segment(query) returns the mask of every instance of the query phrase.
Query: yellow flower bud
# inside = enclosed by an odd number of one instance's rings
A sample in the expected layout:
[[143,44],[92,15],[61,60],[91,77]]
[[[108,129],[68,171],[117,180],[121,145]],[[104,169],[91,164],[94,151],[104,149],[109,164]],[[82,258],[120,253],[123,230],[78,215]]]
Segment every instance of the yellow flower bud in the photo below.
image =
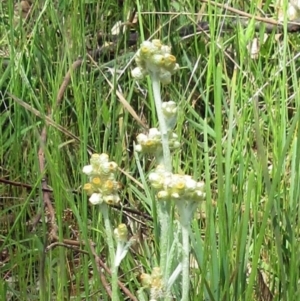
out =
[[112,194],[108,195],[105,195],[103,196],[103,200],[109,205],[114,205],[119,203],[120,202],[120,198],[118,194]]
[[160,191],[157,193],[157,196],[158,200],[168,200],[170,196],[168,192],[164,190]]
[[166,54],[164,57],[164,68],[170,71],[174,69],[176,64],[176,57],[170,54]]
[[162,45],[161,41],[158,39],[153,39],[152,42],[153,46],[158,49],[161,49]]
[[91,181],[95,189],[96,188],[100,188],[102,184],[102,182],[100,178],[98,177],[93,177]]
[[165,63],[165,59],[163,55],[159,54],[156,54],[152,56],[151,61],[152,63],[156,65],[156,66],[163,67]]
[[88,195],[90,196],[94,191],[93,187],[91,183],[86,183],[83,188],[83,189],[87,194]]
[[144,273],[143,272],[140,276],[140,280],[142,284],[143,287],[145,287],[149,288],[151,285],[152,279],[151,275]]

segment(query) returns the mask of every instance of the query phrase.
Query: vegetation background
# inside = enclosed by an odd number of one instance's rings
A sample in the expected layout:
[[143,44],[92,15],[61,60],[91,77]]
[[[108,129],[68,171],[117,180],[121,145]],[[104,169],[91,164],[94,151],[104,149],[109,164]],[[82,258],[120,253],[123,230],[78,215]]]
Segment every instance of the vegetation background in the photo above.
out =
[[[271,1],[232,1],[228,4],[237,11],[229,11],[223,3],[189,0],[134,1],[130,0],[109,1],[75,0],[47,1],[0,1],[0,232],[0,300],[110,300],[108,252],[101,215],[96,207],[91,207],[81,189],[86,180],[81,171],[92,152],[106,152],[120,167],[119,180],[122,184],[121,205],[111,209],[111,224],[126,223],[138,241],[121,265],[119,277],[123,300],[136,300],[136,291],[141,288],[139,275],[157,265],[159,233],[153,194],[146,185],[141,184],[153,165],[150,158],[139,161],[145,173],[141,178],[133,151],[133,143],[137,134],[145,130],[141,125],[153,126],[157,124],[149,80],[137,84],[130,76],[135,48],[144,38],[155,37],[170,45],[181,67],[169,86],[163,89],[163,99],[176,101],[180,109],[176,131],[181,138],[182,148],[174,157],[174,170],[179,173],[186,173],[206,182],[207,198],[191,223],[195,234],[192,244],[190,300],[296,300],[300,300],[299,198],[300,194],[299,169],[300,152],[299,121],[299,34],[285,32],[279,35],[274,31],[266,36],[264,22],[256,31],[254,18],[247,27],[235,25],[233,30],[225,30],[242,11],[257,16],[276,18],[276,4]],[[211,30],[197,34],[195,25],[189,35],[180,36],[181,29],[199,21],[207,21]],[[117,21],[127,22],[127,29],[113,44],[104,44],[116,38],[109,35]],[[259,43],[257,56],[252,58],[250,49],[255,37]],[[139,36],[135,44],[132,39],[137,31]],[[174,301],[181,294],[174,289]]]

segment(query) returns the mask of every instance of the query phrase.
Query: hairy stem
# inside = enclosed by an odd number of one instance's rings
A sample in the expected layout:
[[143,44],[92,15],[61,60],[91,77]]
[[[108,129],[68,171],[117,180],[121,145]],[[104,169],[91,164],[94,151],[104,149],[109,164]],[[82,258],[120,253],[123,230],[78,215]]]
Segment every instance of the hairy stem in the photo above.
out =
[[189,286],[190,282],[189,275],[190,266],[189,261],[190,246],[189,241],[189,225],[185,224],[182,224],[182,296],[181,301],[189,301]]
[[103,204],[99,207],[103,215],[104,219],[105,226],[107,239],[109,250],[111,265],[111,269],[112,277],[111,281],[112,291],[112,300],[117,301],[119,301],[118,290],[118,268],[115,264],[115,252],[113,234],[109,217],[108,212],[108,206],[107,204]]
[[[155,103],[159,124],[162,139],[163,157],[163,163],[166,171],[171,172],[172,168],[171,156],[169,146],[167,125],[162,111],[162,104],[160,86],[160,81],[157,74],[152,74],[152,84]],[[167,261],[169,242],[170,218],[170,205],[162,201],[159,205],[159,216],[161,229],[160,244],[160,267],[163,273],[165,284],[167,280],[169,272],[166,269],[167,265]]]
[[171,154],[170,153],[168,137],[168,131],[165,119],[162,110],[162,104],[160,86],[160,81],[157,74],[153,73],[151,77],[152,79],[152,85],[155,103],[157,113],[162,140],[163,156],[163,161],[166,171],[171,172],[172,170]]

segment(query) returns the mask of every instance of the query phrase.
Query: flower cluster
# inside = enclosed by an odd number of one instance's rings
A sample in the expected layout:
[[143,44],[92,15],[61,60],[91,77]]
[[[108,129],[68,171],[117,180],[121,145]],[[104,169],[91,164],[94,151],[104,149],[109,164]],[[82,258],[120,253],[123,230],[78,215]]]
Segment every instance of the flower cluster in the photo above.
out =
[[120,185],[115,179],[115,174],[117,170],[117,165],[114,161],[109,161],[108,155],[103,153],[104,154],[92,154],[90,161],[90,165],[84,166],[83,173],[89,176],[89,181],[91,182],[85,184],[83,189],[85,190],[90,197],[89,200],[93,205],[101,204],[104,202],[108,204],[116,204],[120,202],[120,198],[118,192]]
[[149,180],[152,186],[157,192],[157,198],[160,200],[180,200],[199,201],[203,200],[205,196],[204,187],[204,183],[195,181],[192,177],[188,175],[183,175],[175,174],[166,171],[162,165],[158,165],[155,170],[149,174]]
[[162,105],[162,111],[166,124],[167,129],[170,130],[174,128],[176,124],[177,120],[177,112],[178,108],[176,103],[173,101],[169,101],[167,102],[163,102]]
[[[142,133],[140,133],[137,137],[137,143],[138,143],[135,147],[136,152],[141,152],[150,154],[154,154],[162,151],[162,146],[161,135],[160,131],[156,128],[150,128],[148,133],[147,135]],[[180,141],[179,143],[177,134],[170,132],[169,131],[168,143],[169,143],[169,147],[172,151],[173,150],[180,147]]]
[[[156,128],[150,128],[148,134],[144,134],[142,133],[137,136],[137,144],[135,147],[135,151],[151,154],[158,154],[162,153],[162,136],[160,131]],[[168,144],[171,151],[180,147],[180,143],[178,139],[178,135],[170,131],[175,127],[177,118],[177,104],[173,101],[169,101],[167,102],[163,102],[161,107],[162,109],[163,116],[165,120],[167,128],[168,134]]]
[[160,40],[155,39],[151,41],[144,41],[141,46],[136,55],[135,59],[137,66],[132,72],[132,76],[137,79],[142,79],[145,75],[152,74],[157,74],[160,80],[163,84],[167,84],[171,82],[171,75],[175,73],[179,68],[179,66],[176,62],[175,56],[171,55],[171,47],[162,44]]
[[150,288],[151,300],[153,299],[155,300],[164,297],[165,294],[164,289],[163,280],[163,276],[160,267],[154,267],[152,271],[151,275],[145,273],[141,274],[140,278],[143,286],[147,288]]
[[128,230],[126,225],[124,224],[119,224],[117,228],[115,230],[114,228],[114,233],[115,237],[118,242],[127,242],[128,240]]
[[128,230],[126,225],[124,224],[119,224],[117,228],[115,229],[114,230],[114,235],[117,242],[117,247],[115,257],[115,266],[119,266],[122,260],[124,259],[133,243],[135,242],[135,238],[130,238],[132,239],[128,240]]

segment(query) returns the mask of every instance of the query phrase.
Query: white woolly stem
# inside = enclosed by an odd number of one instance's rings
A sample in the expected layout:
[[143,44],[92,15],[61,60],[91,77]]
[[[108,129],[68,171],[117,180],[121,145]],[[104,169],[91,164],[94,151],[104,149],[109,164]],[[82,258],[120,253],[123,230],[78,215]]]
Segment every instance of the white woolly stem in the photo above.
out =
[[192,218],[194,211],[198,204],[190,200],[181,200],[176,202],[177,209],[179,214],[179,221],[181,225],[182,237],[182,257],[181,261],[182,267],[182,296],[181,301],[189,301],[190,277],[190,243],[189,238],[190,222]]
[[189,255],[190,253],[189,232],[189,225],[187,224],[182,225],[182,296],[181,301],[189,301],[189,293],[190,277],[189,273],[190,269]]
[[115,265],[115,252],[113,234],[109,217],[108,212],[108,205],[103,203],[100,207],[100,211],[102,212],[104,219],[105,227],[106,231],[107,241],[109,249],[110,258],[111,266],[111,276],[112,296],[112,300],[117,301],[119,301],[118,290],[118,266]]
[[[172,164],[168,138],[168,131],[165,118],[164,117],[162,109],[161,91],[160,86],[160,81],[157,73],[152,73],[151,75],[153,92],[159,125],[160,130],[162,139],[163,157],[164,167],[167,172],[172,172]],[[160,244],[160,267],[163,273],[165,285],[169,275],[169,273],[166,269],[167,265],[167,261],[169,241],[170,219],[170,205],[162,201],[159,205],[159,216],[161,229]]]
[[167,263],[168,250],[169,242],[169,237],[170,219],[169,212],[162,202],[159,205],[159,211],[160,229],[161,233],[160,238],[160,266],[162,273],[163,271],[163,275],[165,282],[168,278],[168,271],[166,271]]
[[171,154],[170,153],[168,137],[168,131],[165,118],[164,117],[162,109],[162,104],[160,88],[160,81],[157,73],[152,73],[151,75],[153,91],[155,103],[159,125],[160,130],[162,139],[162,144],[163,152],[164,164],[166,171],[171,172],[172,170]]

